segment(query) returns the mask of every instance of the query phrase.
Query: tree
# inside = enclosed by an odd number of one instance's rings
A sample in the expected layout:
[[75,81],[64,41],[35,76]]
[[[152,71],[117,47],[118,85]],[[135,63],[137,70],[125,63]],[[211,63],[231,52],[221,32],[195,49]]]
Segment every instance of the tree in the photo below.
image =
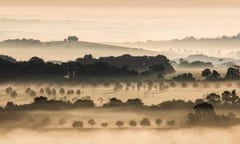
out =
[[77,95],[80,95],[81,93],[82,92],[78,89],[76,92]]
[[229,67],[225,76],[225,79],[229,80],[233,80],[240,79],[240,72],[239,68],[230,67],[230,69]]
[[174,120],[168,120],[167,123],[168,126],[175,126],[176,125],[176,121]]
[[11,97],[15,98],[17,96],[17,92],[15,90],[11,92]]
[[9,87],[5,89],[5,91],[8,95],[9,94],[13,91],[12,87]]
[[215,93],[209,93],[211,94],[207,95],[207,98],[206,98],[209,103],[216,105],[217,104],[221,104],[221,98],[220,100],[221,97]]
[[32,57],[29,61],[30,64],[43,64],[41,65],[45,64],[44,60],[38,57]]
[[77,36],[68,36],[67,40],[70,42],[73,41],[78,41],[79,40]]
[[197,80],[193,77],[192,73],[184,73],[179,75],[178,75],[172,78],[172,80],[177,81],[193,81]]
[[211,75],[212,73],[210,69],[208,67],[206,70],[205,68],[202,72],[201,76],[204,77],[206,78],[204,79],[208,79]]
[[67,90],[67,95],[71,95],[72,94],[71,90]]
[[28,94],[33,97],[36,96],[36,92],[32,90],[30,90],[32,91]]
[[220,73],[215,70],[214,69],[211,75],[211,80],[218,80],[220,77]]
[[162,119],[158,118],[155,120],[156,125],[159,127],[159,126],[162,122]]
[[108,127],[108,123],[107,122],[103,122],[102,124],[101,122],[101,126],[104,128],[107,128]]
[[124,124],[124,122],[122,121],[117,121],[116,124],[120,129]]
[[52,91],[53,96],[56,96],[56,89],[53,88]]
[[138,126],[137,125],[137,122],[134,120],[130,120],[129,122],[129,126],[134,127]]
[[72,123],[72,127],[75,128],[83,128],[84,124],[82,121],[75,121]]
[[41,93],[39,94],[43,94],[44,93],[44,89],[42,87],[39,92]]
[[209,117],[213,117],[211,116],[215,115],[214,107],[210,104],[206,102],[202,102],[204,103],[200,103],[196,105],[195,105],[193,109],[195,110],[195,115],[197,118],[198,119],[202,121],[205,121],[209,119]]
[[222,94],[222,99],[223,103],[228,104],[234,104],[238,102],[239,98],[236,94],[236,90],[231,91],[233,92],[228,91],[224,91]]
[[63,125],[67,122],[66,119],[62,118],[59,120],[59,125]]
[[144,127],[149,126],[151,125],[150,120],[148,118],[144,118],[140,121],[140,125]]
[[64,87],[63,89],[62,87],[59,91],[60,94],[64,95],[65,93]]
[[31,92],[31,88],[27,88],[25,91],[26,93],[30,93]]
[[96,123],[94,119],[90,119],[89,121],[88,119],[88,123],[92,128]]

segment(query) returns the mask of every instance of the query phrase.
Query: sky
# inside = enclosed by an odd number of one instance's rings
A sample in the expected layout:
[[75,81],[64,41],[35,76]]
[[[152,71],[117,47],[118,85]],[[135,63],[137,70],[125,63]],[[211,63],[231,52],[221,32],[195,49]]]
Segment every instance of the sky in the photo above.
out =
[[211,6],[216,7],[220,6],[227,7],[225,6],[233,7],[240,6],[240,1],[238,0],[0,0],[0,4],[3,5],[17,5],[26,6],[28,5],[33,6],[33,5],[37,6],[42,5],[47,6],[48,5],[54,6],[58,5],[65,6],[67,5],[72,6]]
[[205,37],[218,37],[224,35],[231,36],[240,32],[240,9],[237,7],[240,6],[240,1],[234,0],[178,0],[92,0],[19,0],[0,0],[0,41],[7,39],[22,38],[30,38],[39,39],[43,41],[56,40],[62,40],[69,35],[74,35],[78,36],[80,40],[98,42],[131,42],[136,41],[159,40],[180,39],[190,35],[198,38]]

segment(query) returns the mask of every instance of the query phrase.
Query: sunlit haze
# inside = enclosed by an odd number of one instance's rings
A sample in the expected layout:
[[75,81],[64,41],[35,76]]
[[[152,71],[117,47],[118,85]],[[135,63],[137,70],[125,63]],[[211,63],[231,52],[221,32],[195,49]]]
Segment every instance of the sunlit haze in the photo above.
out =
[[198,38],[203,37],[216,37],[224,35],[234,35],[240,31],[240,10],[237,8],[210,8],[172,7],[168,8],[158,7],[18,7],[14,7],[1,7],[0,20],[0,40],[19,38],[30,38],[39,39],[43,41],[54,40],[61,40],[70,35],[77,35],[82,41],[109,42],[142,41],[151,40],[165,40],[177,38],[183,38],[187,36],[194,36]]

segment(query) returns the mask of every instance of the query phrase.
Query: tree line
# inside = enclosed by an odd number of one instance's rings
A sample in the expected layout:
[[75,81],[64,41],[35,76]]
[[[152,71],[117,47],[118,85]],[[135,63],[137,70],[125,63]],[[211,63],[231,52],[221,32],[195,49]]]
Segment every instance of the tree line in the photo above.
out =
[[115,77],[117,78],[122,76],[127,77],[133,77],[153,75],[157,75],[162,76],[168,73],[174,72],[174,69],[169,62],[169,60],[164,56],[159,55],[155,57],[143,56],[135,56],[125,55],[117,57],[104,57],[97,59],[93,58],[91,55],[87,55],[83,58],[79,58],[75,61],[63,62],[55,63],[57,62],[46,62],[42,59],[38,57],[33,57],[27,61],[15,61],[12,57],[0,56],[0,79],[5,80],[11,80],[23,79],[23,80],[27,78],[32,79],[44,79],[42,78],[51,79],[76,79],[88,77]]

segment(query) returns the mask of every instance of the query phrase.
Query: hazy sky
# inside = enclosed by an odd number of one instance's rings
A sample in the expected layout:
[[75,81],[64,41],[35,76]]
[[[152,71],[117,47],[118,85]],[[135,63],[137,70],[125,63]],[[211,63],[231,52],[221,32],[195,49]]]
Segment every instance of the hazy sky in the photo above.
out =
[[2,6],[0,14],[0,40],[16,38],[31,38],[43,40],[62,40],[69,35],[77,35],[81,40],[88,41],[107,42],[111,41],[115,42],[122,41],[134,41],[157,40],[162,40],[178,38],[183,38],[187,36],[204,37],[216,37],[224,35],[234,35],[240,32],[240,10],[237,8],[197,8],[173,7],[169,8],[147,7],[144,8],[140,7],[66,7],[24,7]]
[[240,32],[240,4],[240,0],[0,0],[0,40],[25,37],[43,40],[61,40],[70,35],[76,35],[82,40],[87,41],[106,42],[160,40],[183,38],[187,36],[204,37],[216,37],[224,35],[234,35]]
[[225,6],[240,6],[240,1],[238,0],[0,0],[0,4],[3,5],[24,5],[22,6],[31,5],[62,5],[67,6],[65,5],[81,6],[85,5],[92,6]]

